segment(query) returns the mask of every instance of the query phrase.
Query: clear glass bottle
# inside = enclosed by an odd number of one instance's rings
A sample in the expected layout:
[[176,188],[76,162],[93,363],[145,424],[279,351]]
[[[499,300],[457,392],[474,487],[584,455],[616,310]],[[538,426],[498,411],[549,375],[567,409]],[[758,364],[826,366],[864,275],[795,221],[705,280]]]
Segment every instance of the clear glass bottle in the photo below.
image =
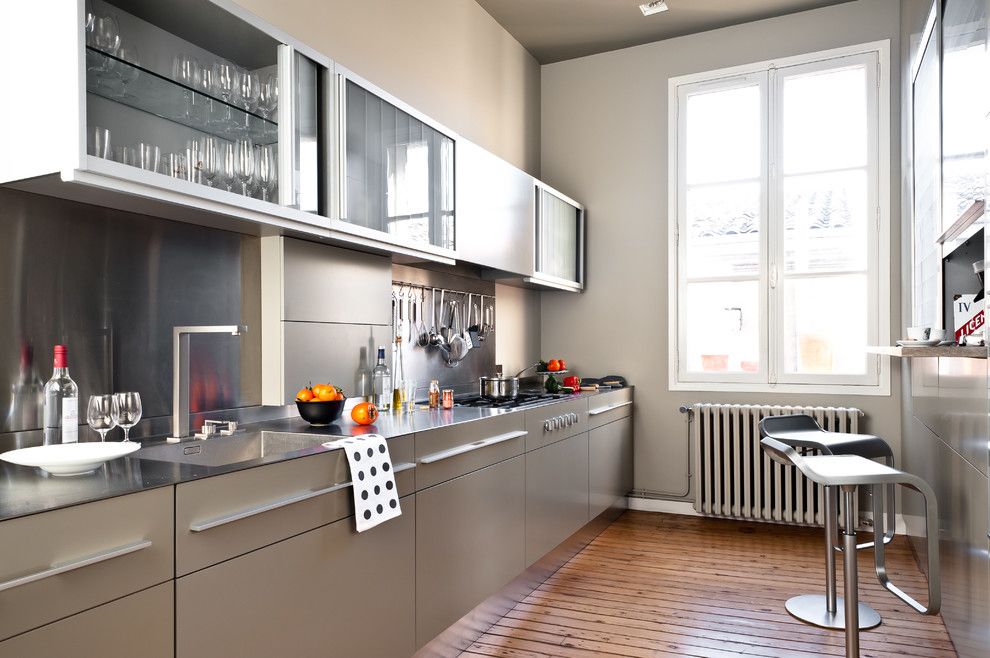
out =
[[79,390],[77,384],[70,378],[67,362],[67,348],[63,345],[55,345],[54,350],[54,369],[52,378],[46,383],[44,391],[44,443],[48,445],[62,443],[74,443],[78,441],[78,426],[79,422],[78,409]]
[[33,350],[29,344],[22,343],[21,349],[19,374],[17,380],[11,387],[11,399],[7,417],[7,426],[10,431],[17,431],[27,430],[43,427],[44,391],[45,383],[37,373],[33,361]]
[[440,400],[441,394],[438,380],[433,379],[431,382],[429,388],[429,409],[438,409],[440,406]]
[[381,411],[387,411],[390,407],[393,392],[391,372],[385,362],[385,346],[379,346],[378,350],[377,363],[372,372],[373,401],[376,407]]
[[405,394],[405,381],[402,357],[402,337],[396,335],[393,352],[393,369],[392,367],[393,384],[392,409],[398,412],[403,409]]

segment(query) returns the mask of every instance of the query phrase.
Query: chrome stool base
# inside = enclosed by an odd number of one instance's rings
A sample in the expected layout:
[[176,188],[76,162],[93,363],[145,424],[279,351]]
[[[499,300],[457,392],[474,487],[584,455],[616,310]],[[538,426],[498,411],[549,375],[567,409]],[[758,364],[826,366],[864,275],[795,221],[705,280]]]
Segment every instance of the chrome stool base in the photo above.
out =
[[[824,628],[841,630],[845,628],[845,622],[844,601],[842,597],[836,597],[836,610],[833,614],[827,611],[826,599],[825,595],[817,595],[809,594],[796,596],[786,601],[785,605],[786,611],[799,620],[812,625]],[[879,613],[869,605],[862,603],[858,603],[859,621],[858,627],[862,630],[873,628],[881,624],[882,619]]]

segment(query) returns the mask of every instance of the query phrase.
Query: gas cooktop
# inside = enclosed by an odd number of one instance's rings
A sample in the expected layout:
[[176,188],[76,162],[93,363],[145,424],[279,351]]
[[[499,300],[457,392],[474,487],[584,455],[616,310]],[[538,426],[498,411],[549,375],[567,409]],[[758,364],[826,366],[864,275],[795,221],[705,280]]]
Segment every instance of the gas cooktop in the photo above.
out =
[[499,408],[503,409],[525,407],[558,400],[567,397],[567,394],[556,394],[537,392],[539,393],[521,393],[514,399],[495,402],[477,395],[464,395],[455,397],[455,406],[464,407],[489,408]]

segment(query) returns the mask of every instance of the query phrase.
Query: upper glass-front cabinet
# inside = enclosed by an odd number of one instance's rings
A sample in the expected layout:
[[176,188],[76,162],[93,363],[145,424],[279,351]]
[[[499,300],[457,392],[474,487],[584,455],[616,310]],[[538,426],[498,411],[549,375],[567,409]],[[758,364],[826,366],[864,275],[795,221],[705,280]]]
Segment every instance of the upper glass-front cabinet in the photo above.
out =
[[535,274],[529,282],[567,290],[583,290],[584,274],[584,208],[578,203],[543,184],[536,184],[536,222]]
[[[326,157],[332,125],[320,119],[332,81],[330,60],[279,33],[227,0],[79,0],[75,2],[40,0],[0,10],[0,48],[9,56],[19,49],[18,40],[35,39],[34,47],[23,50],[52,50],[48,59],[59,71],[46,67],[46,76],[26,75],[16,82],[22,101],[5,104],[6,125],[21,125],[40,146],[51,140],[47,163],[34,156],[38,171],[26,165],[0,168],[0,183],[57,171],[62,181],[117,194],[117,198],[93,197],[89,201],[128,208],[127,198],[142,197],[197,210],[300,229],[328,228]],[[57,195],[86,198],[77,188],[44,190]],[[60,98],[46,86],[65,84]],[[140,211],[154,213],[157,208],[143,204]],[[55,100],[50,106],[30,99]],[[43,113],[34,111],[35,103],[46,107]]]
[[455,224],[454,183],[455,141],[425,117],[349,73],[340,73],[338,89],[340,95],[342,147],[339,179],[341,183],[340,221],[361,233],[374,232],[396,242],[439,255],[452,255],[455,248]]

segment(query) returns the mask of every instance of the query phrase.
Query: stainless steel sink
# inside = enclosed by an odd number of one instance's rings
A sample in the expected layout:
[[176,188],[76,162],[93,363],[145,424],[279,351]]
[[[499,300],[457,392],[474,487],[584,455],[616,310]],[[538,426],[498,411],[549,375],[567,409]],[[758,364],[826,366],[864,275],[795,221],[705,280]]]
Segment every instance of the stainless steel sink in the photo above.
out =
[[318,446],[335,437],[323,436],[311,436],[287,433],[263,432],[237,436],[221,437],[171,444],[160,445],[143,448],[132,456],[142,459],[175,463],[182,463],[216,467],[243,462],[259,460],[269,457],[276,457],[307,450]]

